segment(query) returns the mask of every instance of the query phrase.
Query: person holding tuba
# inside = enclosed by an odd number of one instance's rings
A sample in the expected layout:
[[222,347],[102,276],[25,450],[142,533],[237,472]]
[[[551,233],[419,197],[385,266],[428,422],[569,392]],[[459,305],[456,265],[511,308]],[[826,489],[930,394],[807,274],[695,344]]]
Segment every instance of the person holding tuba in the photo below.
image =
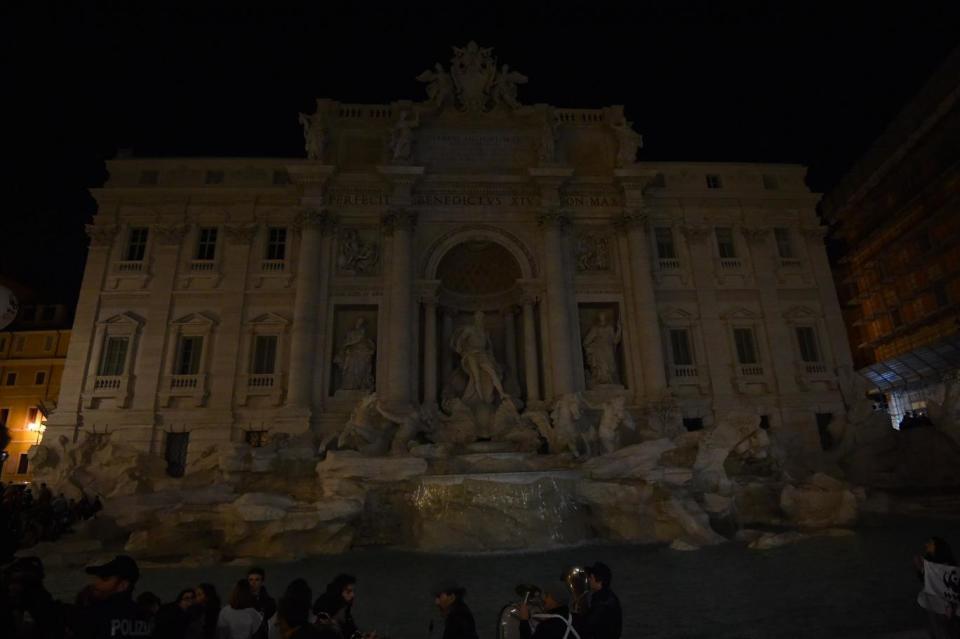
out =
[[[519,630],[521,639],[581,639],[580,635],[574,627],[573,618],[568,605],[567,584],[557,583],[544,588],[542,593],[543,613],[531,614],[526,600],[518,606],[517,616],[520,620]],[[532,629],[530,621],[531,617],[537,621],[536,630]]]

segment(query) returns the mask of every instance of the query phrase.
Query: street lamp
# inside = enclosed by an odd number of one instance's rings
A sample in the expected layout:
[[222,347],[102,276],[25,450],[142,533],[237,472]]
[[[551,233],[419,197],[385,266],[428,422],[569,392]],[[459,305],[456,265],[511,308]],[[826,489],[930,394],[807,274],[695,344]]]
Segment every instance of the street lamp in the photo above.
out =
[[39,445],[42,435],[46,429],[46,424],[37,422],[27,424],[27,430],[31,432],[36,432],[37,436],[36,445]]

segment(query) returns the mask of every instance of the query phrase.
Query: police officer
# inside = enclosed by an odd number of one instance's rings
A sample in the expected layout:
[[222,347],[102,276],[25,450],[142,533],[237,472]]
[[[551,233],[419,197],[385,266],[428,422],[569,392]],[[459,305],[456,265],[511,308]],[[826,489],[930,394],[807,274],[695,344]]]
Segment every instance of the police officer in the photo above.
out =
[[133,599],[133,592],[139,576],[139,569],[134,559],[126,555],[119,555],[103,565],[87,567],[86,572],[96,579],[78,595],[78,606],[70,624],[77,639],[129,639],[149,637],[152,631],[151,624]]

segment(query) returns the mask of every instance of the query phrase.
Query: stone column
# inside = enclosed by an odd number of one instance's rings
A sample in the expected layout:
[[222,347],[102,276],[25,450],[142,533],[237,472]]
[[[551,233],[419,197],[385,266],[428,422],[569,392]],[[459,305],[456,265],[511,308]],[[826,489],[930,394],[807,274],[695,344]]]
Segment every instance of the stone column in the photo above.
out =
[[579,335],[574,332],[575,325],[571,318],[572,294],[573,285],[564,266],[565,261],[563,235],[569,223],[567,216],[556,210],[541,213],[538,220],[543,231],[544,249],[544,263],[547,303],[549,308],[548,325],[552,358],[551,365],[554,397],[578,391],[577,378],[573,367],[575,362],[574,349],[579,347]]
[[[58,409],[49,419],[45,436],[48,442],[56,442],[60,435],[65,435],[71,442],[76,442],[81,418],[81,400],[87,376],[96,377],[102,341],[97,340],[101,293],[108,268],[111,249],[115,243],[119,228],[114,224],[101,223],[86,226],[86,231],[90,239],[90,244],[61,382]],[[100,201],[102,219],[107,217],[106,202]]]
[[514,321],[515,308],[511,305],[502,310],[502,316],[504,323],[504,351],[507,369],[509,373],[503,381],[505,387],[511,394],[519,391],[519,382],[517,362],[517,350],[516,333]]
[[525,365],[525,377],[527,397],[527,404],[540,401],[539,386],[539,370],[534,309],[536,298],[528,294],[523,300],[524,359]]
[[626,231],[630,255],[629,258],[635,303],[634,312],[640,330],[641,362],[646,396],[656,397],[666,385],[661,337],[652,277],[650,255],[646,230],[646,216],[642,212],[625,212],[618,221],[620,227]]
[[448,307],[441,308],[442,318],[441,341],[440,347],[441,359],[440,369],[443,382],[446,383],[454,369],[453,354],[450,346],[453,332],[455,310]]
[[815,279],[828,335],[820,337],[829,343],[837,367],[847,366],[853,371],[853,359],[832,274],[827,256],[824,236],[827,228],[820,225],[801,228],[800,232],[804,239],[806,252]]
[[432,287],[421,292],[421,301],[424,311],[424,344],[423,367],[423,380],[424,385],[423,400],[424,405],[433,406],[437,404],[437,324],[436,320],[437,306],[436,287]]
[[300,234],[299,262],[291,336],[291,348],[290,369],[287,405],[298,412],[310,413],[314,378],[313,366],[315,339],[317,325],[316,310],[320,301],[319,296],[322,230],[329,222],[328,213],[317,209],[306,209],[300,213],[295,224]]
[[411,378],[412,346],[414,342],[413,289],[412,238],[416,223],[416,214],[408,210],[394,209],[383,217],[386,235],[392,238],[392,258],[388,273],[387,282],[389,301],[387,342],[388,354],[384,396],[389,408],[397,411],[412,408]]

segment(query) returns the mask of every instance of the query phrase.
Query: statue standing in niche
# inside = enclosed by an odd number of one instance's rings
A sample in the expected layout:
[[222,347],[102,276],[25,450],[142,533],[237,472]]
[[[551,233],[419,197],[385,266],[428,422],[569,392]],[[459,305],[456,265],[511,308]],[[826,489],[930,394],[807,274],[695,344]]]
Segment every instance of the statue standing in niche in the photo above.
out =
[[311,115],[299,113],[299,122],[303,126],[305,145],[308,160],[322,160],[324,150],[326,134],[323,126],[322,117],[319,106],[315,113]]
[[506,397],[500,377],[500,371],[492,351],[492,343],[484,325],[484,313],[478,310],[474,315],[474,322],[458,331],[451,340],[451,347],[461,358],[461,366],[468,376],[468,382],[462,398],[465,402],[477,398],[490,405],[494,400],[494,389],[502,397]]
[[342,379],[339,390],[372,390],[374,386],[374,379],[372,367],[372,362],[375,351],[375,344],[366,334],[366,320],[362,317],[357,319],[354,328],[348,331],[333,362],[341,369]]
[[584,337],[583,344],[591,386],[607,384],[619,384],[619,376],[616,358],[616,349],[622,338],[622,331],[619,322],[615,327],[609,324],[607,312],[600,312],[595,323]]

